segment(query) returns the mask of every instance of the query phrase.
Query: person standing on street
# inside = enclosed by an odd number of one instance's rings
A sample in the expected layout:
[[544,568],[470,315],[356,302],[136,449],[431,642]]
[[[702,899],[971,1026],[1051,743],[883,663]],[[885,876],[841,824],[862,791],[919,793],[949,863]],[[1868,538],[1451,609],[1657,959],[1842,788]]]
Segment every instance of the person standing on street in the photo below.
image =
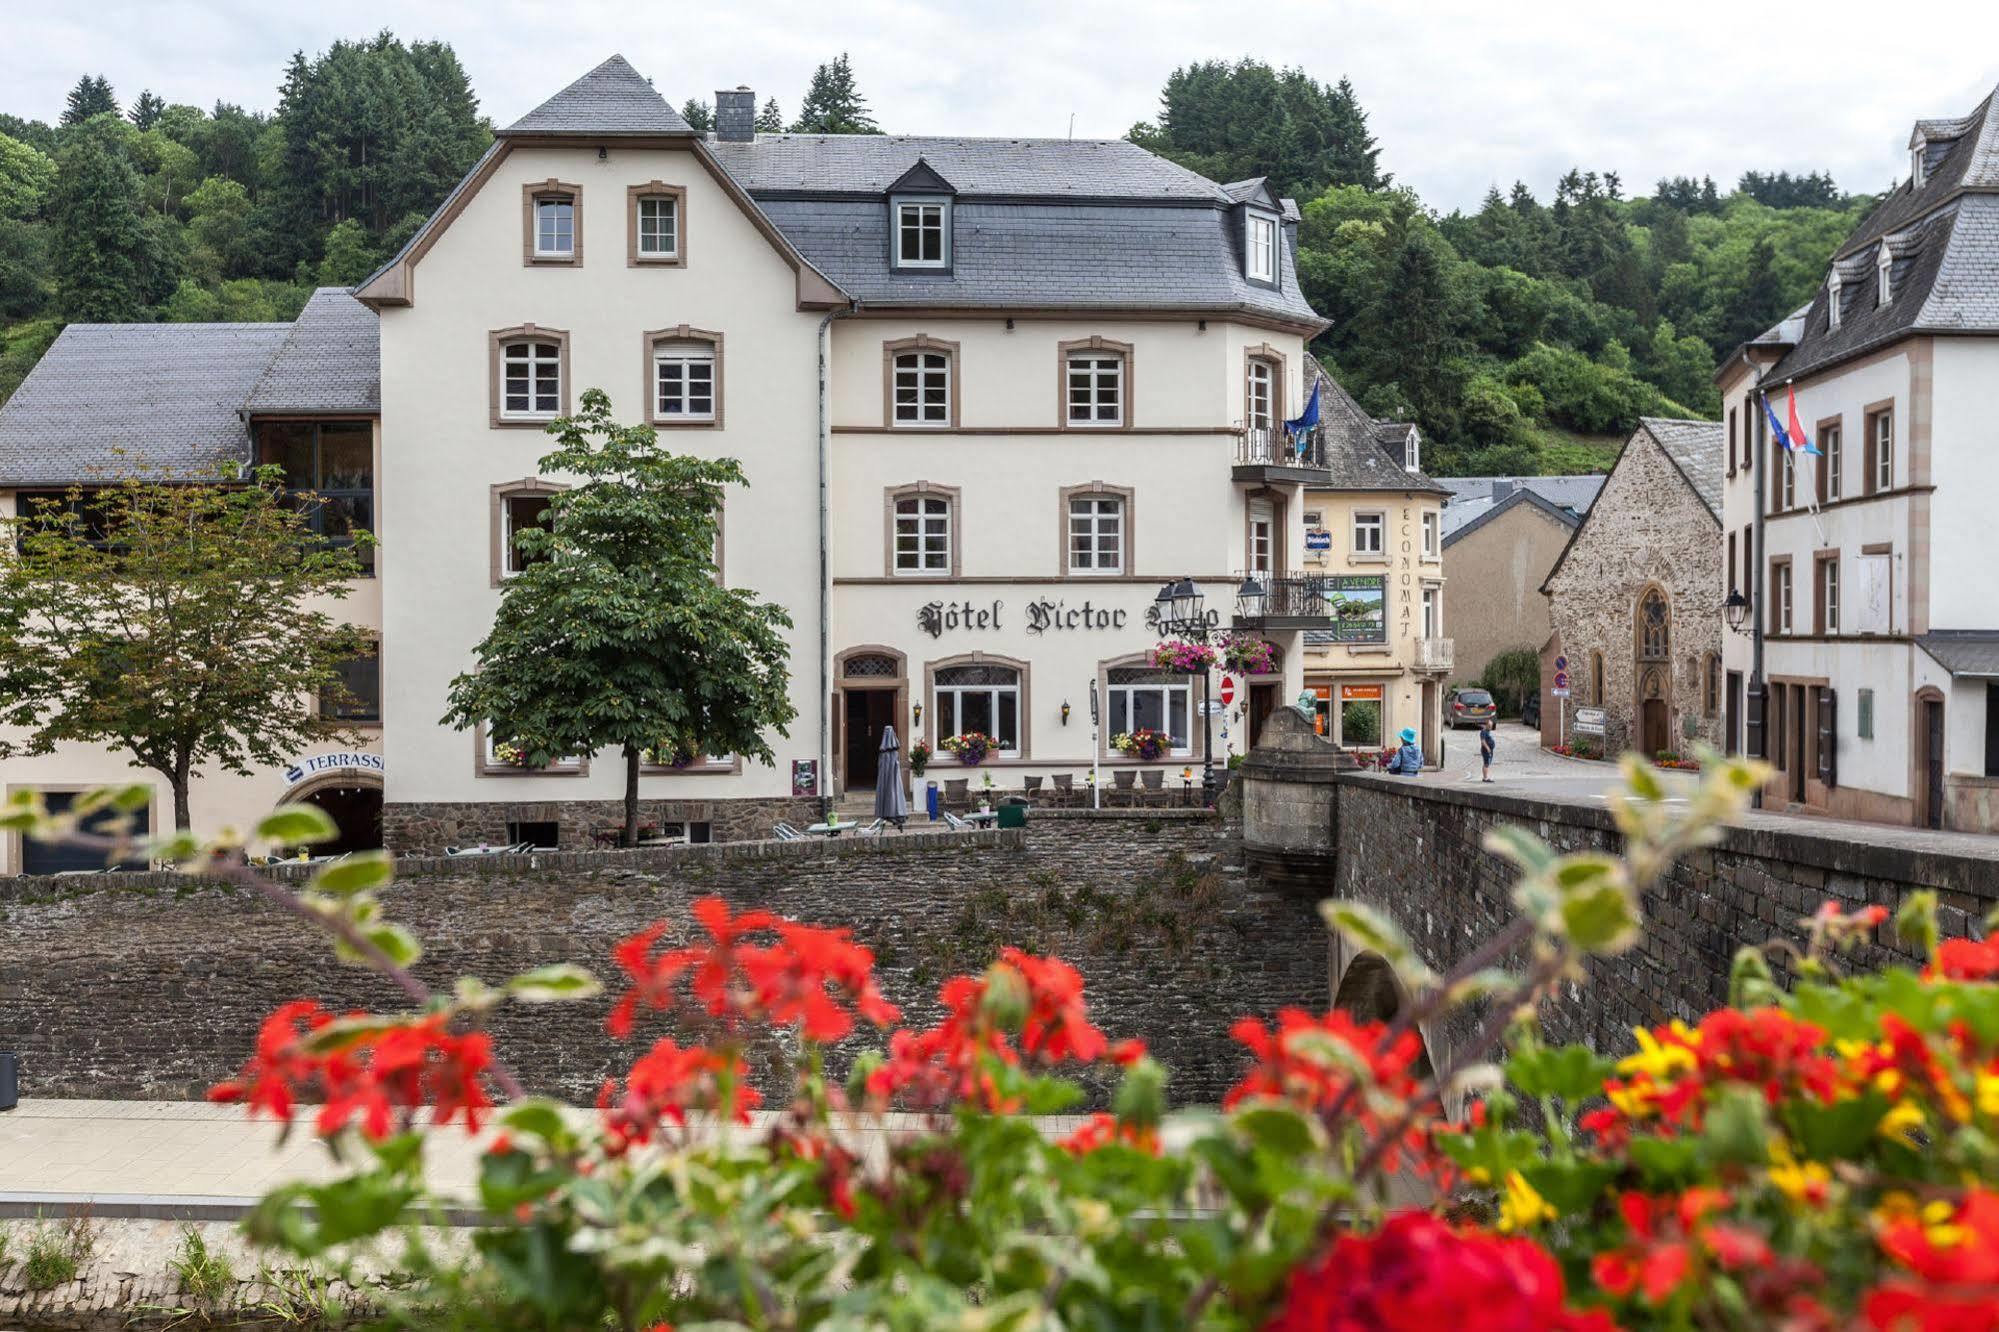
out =
[[1495,720],[1489,719],[1480,732],[1480,752],[1483,782],[1492,783],[1490,772],[1496,747]]

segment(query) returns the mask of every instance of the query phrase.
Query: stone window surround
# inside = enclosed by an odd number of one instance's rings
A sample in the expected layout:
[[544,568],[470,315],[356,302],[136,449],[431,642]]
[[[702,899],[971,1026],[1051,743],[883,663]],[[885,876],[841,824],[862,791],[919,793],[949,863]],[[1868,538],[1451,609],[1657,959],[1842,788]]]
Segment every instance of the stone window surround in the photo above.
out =
[[[1176,765],[1184,767],[1200,755],[1201,725],[1212,724],[1209,719],[1199,716],[1201,699],[1195,676],[1187,676],[1189,695],[1189,745],[1185,751],[1167,750],[1159,759],[1149,762],[1111,749],[1112,730],[1109,723],[1109,672],[1121,668],[1152,667],[1149,653],[1140,652],[1102,660],[1097,664],[1095,680],[1104,713],[1104,724],[1099,728],[1098,761],[1104,766],[1154,767]],[[1256,677],[1265,680],[1279,677]]]
[[[920,333],[910,338],[885,341],[883,345],[883,428],[891,430],[957,429],[960,424],[962,398],[960,368],[960,343]],[[894,385],[895,361],[898,354],[916,351],[940,352],[946,356],[948,419],[941,423],[897,422],[894,413]]]
[[[1817,420],[1813,428],[1813,437],[1821,455],[1814,466],[1816,495],[1820,504],[1841,498],[1843,493],[1844,439],[1842,414],[1834,414]],[[1829,442],[1837,440],[1833,447],[1828,447]]]
[[[1861,415],[1865,426],[1863,495],[1872,495],[1893,489],[1895,425],[1895,400],[1890,398],[1868,404],[1862,408]],[[1881,458],[1879,448],[1880,423],[1885,417],[1888,427],[1888,456],[1889,485],[1880,484]]]
[[[584,215],[582,187],[551,177],[545,181],[523,185],[523,261],[525,267],[581,267],[584,259]],[[572,202],[572,249],[570,254],[562,256],[538,255],[536,247],[536,205],[540,200],[557,195],[568,195]]]
[[1720,653],[1708,650],[1700,659],[1701,675],[1698,683],[1701,693],[1703,718],[1716,719],[1720,715],[1723,688],[1722,679],[1722,659]]
[[585,755],[572,764],[553,765],[545,768],[519,768],[491,763],[487,756],[486,725],[483,721],[472,728],[474,742],[475,776],[480,778],[493,777],[550,777],[571,778],[588,776],[591,760]]
[[[1860,557],[1887,556],[1889,561],[1887,621],[1886,633],[1892,634],[1894,630],[1896,609],[1895,550],[1892,542],[1864,543],[1859,550]],[[1873,633],[1862,633],[1861,637],[1875,637]]]
[[1252,531],[1251,508],[1252,501],[1263,500],[1270,504],[1272,514],[1271,567],[1266,571],[1271,578],[1284,577],[1288,571],[1289,544],[1287,539],[1289,494],[1283,488],[1261,487],[1244,492],[1243,569],[1250,572],[1256,569]]
[[[4,796],[10,800],[20,792],[79,795],[102,788],[103,783],[30,782],[6,783]],[[147,827],[156,834],[161,828],[162,791],[160,785],[145,777],[135,777],[129,782],[121,782],[120,786],[143,785],[150,793],[147,808]],[[21,874],[26,834],[10,830],[0,834],[8,853],[8,863],[15,867],[12,873]],[[288,793],[282,803],[289,803],[293,793]],[[169,788],[167,799],[172,800]]]
[[[1134,425],[1134,406],[1135,357],[1133,345],[1093,335],[1087,338],[1061,341],[1057,345],[1057,428],[1062,430],[1111,433],[1131,430]],[[1069,364],[1072,353],[1109,353],[1122,359],[1118,422],[1106,424],[1071,422],[1069,414]]]
[[[1633,602],[1633,643],[1634,661],[1638,663],[1671,663],[1674,631],[1673,600],[1667,589],[1654,579],[1641,586]],[[1656,655],[1647,655],[1644,644],[1645,632],[1644,609],[1647,601],[1655,592],[1665,608],[1665,628],[1664,651]]]
[[690,777],[709,776],[738,775],[742,772],[742,761],[739,754],[718,760],[703,756],[703,761],[678,768],[668,765],[649,763],[641,755],[640,776],[686,776]]
[[[1791,580],[1793,557],[1787,554],[1769,557],[1769,609],[1771,622],[1766,631],[1773,635],[1790,634],[1795,612],[1795,587]],[[1788,586],[1790,593],[1788,598],[1781,594],[1779,586]]]
[[[365,632],[373,648],[371,655],[377,667],[378,708],[386,698],[386,692],[383,686],[382,667],[381,635],[379,629],[372,629]],[[384,724],[380,712],[373,720],[338,719],[336,725],[365,732],[379,732]],[[310,709],[315,716],[322,716],[319,696],[316,692],[308,701]]]
[[[1840,551],[1834,549],[1814,552],[1812,558],[1813,608],[1813,631],[1816,636],[1838,635],[1842,631],[1838,625],[1828,629],[1828,607],[1826,593],[1826,566],[1831,565],[1834,571],[1833,578],[1839,580]],[[1843,605],[1840,609],[1843,616]],[[1843,587],[1838,590],[1843,593]]]
[[[1064,487],[1059,492],[1058,515],[1058,577],[1086,581],[1133,574],[1135,566],[1135,493],[1133,488],[1109,485],[1099,479],[1086,484]],[[1120,500],[1122,507],[1120,524],[1121,565],[1117,570],[1106,572],[1080,571],[1070,567],[1070,504],[1073,499],[1110,498]],[[953,557],[955,566],[957,548],[954,542]]]
[[550,481],[543,477],[534,476],[492,484],[489,489],[489,586],[499,588],[510,575],[506,568],[507,529],[506,520],[506,502],[509,498],[553,495],[569,488],[566,484]]
[[[571,414],[570,333],[566,330],[545,327],[530,323],[489,331],[489,425],[493,428],[523,428],[540,431],[555,417]],[[504,375],[503,356],[505,344],[518,341],[539,341],[553,343],[558,347],[559,405],[555,414],[508,415],[504,413]]]
[[[994,653],[974,651],[926,661],[923,666],[923,691],[924,713],[922,737],[930,746],[934,756],[944,754],[938,747],[936,729],[935,678],[939,669],[962,665],[991,665],[1008,667],[1018,671],[1018,745],[1011,755],[995,749],[980,767],[1030,763],[1032,722],[1030,662]],[[975,777],[976,770],[957,765],[964,772]]]
[[[901,581],[943,581],[960,577],[962,572],[962,555],[964,543],[964,524],[961,488],[924,481],[884,488],[884,576]],[[918,497],[942,497],[949,502],[949,572],[914,571],[900,572],[896,569],[896,504],[899,499]]]
[[[1349,515],[1348,548],[1348,561],[1355,564],[1392,564],[1392,558],[1387,535],[1389,508],[1353,509]],[[1372,552],[1364,552],[1358,549],[1356,538],[1359,519],[1373,517],[1380,519],[1381,550]]]
[[1607,706],[1606,698],[1607,684],[1606,659],[1601,651],[1593,650],[1590,657],[1591,679],[1591,701],[1594,706],[1601,708]]
[[[700,329],[684,324],[646,331],[642,335],[643,423],[662,429],[719,429],[724,426],[725,394],[724,335],[718,331]],[[702,342],[711,345],[713,360],[713,415],[704,419],[684,419],[662,418],[656,412],[658,388],[655,361],[659,343],[668,341]]]
[[1254,428],[1249,419],[1249,393],[1251,363],[1261,360],[1268,363],[1272,371],[1271,421],[1270,430],[1280,430],[1288,409],[1287,384],[1287,361],[1283,352],[1265,342],[1253,346],[1245,346],[1242,375],[1243,397],[1243,424],[1245,429]]
[[1434,509],[1423,509],[1419,516],[1419,527],[1421,538],[1420,561],[1426,563],[1441,563],[1441,511]]
[[[655,179],[643,185],[627,186],[627,267],[685,267],[687,251],[687,191],[685,186],[674,185]],[[675,250],[671,255],[648,254],[639,251],[641,200],[662,198],[674,200]]]

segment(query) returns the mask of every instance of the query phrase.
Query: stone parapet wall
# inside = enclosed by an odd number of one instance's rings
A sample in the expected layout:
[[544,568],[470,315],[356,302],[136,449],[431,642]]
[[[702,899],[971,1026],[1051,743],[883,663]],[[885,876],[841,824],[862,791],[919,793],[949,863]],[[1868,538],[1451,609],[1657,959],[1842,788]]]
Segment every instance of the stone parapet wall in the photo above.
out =
[[[1894,910],[1911,891],[1939,889],[1945,933],[1966,935],[1999,899],[1999,840],[1847,824],[1823,826],[1795,818],[1751,814],[1722,832],[1718,844],[1685,857],[1645,899],[1642,943],[1621,958],[1592,960],[1588,984],[1565,991],[1543,1011],[1547,1030],[1557,1040],[1584,1040],[1605,1051],[1628,1051],[1634,1026],[1690,1019],[1726,1002],[1731,959],[1738,948],[1778,938],[1803,946],[1801,920],[1830,898],[1849,908],[1872,903]],[[1560,851],[1621,851],[1622,840],[1601,802],[1537,799],[1349,773],[1337,778],[1337,863],[1332,892],[1376,904],[1398,921],[1433,967],[1443,970],[1503,929],[1517,914],[1509,898],[1516,874],[1480,843],[1499,824],[1523,824]],[[1878,967],[1901,955],[1871,944],[1851,956],[1854,968]]]
[[[506,845],[509,823],[550,822],[557,824],[560,849],[567,850],[593,846],[596,833],[623,825],[624,811],[622,800],[554,800],[546,801],[446,802],[395,802],[383,806],[383,844],[399,854],[427,855],[440,853],[448,846]],[[713,841],[728,842],[769,838],[776,823],[783,821],[800,828],[819,820],[819,799],[774,797],[701,800],[646,798],[639,802],[640,824],[706,823]]]
[[[884,988],[912,1026],[936,1019],[935,989],[948,975],[981,969],[1006,944],[1064,956],[1084,973],[1093,1013],[1112,1037],[1143,1036],[1173,1071],[1178,1102],[1214,1102],[1243,1067],[1226,1030],[1234,1017],[1294,1005],[1323,1008],[1328,991],[1325,936],[1305,903],[1247,885],[1235,830],[1215,813],[1132,810],[1033,811],[1027,829],[970,833],[919,831],[868,838],[402,861],[384,908],[426,942],[419,973],[433,985],[467,973],[495,982],[534,965],[572,960],[607,975],[611,945],[655,920],[670,922],[667,944],[685,939],[692,900],[717,893],[737,909],[766,908],[798,919],[848,927],[876,952]],[[187,1099],[237,1069],[264,1014],[289,999],[314,996],[331,1008],[396,1006],[396,997],[372,974],[336,965],[325,943],[261,900],[229,886],[165,874],[0,880],[0,1048],[22,1053],[24,1095]],[[610,996],[586,1004],[501,1011],[493,1024],[496,1042],[533,1090],[584,1101],[634,1052],[603,1033]],[[785,1086],[789,1050],[765,1041],[753,1053],[766,1092]],[[640,1036],[699,1037],[695,1026],[652,1018]],[[841,1067],[859,1045],[835,1053]]]

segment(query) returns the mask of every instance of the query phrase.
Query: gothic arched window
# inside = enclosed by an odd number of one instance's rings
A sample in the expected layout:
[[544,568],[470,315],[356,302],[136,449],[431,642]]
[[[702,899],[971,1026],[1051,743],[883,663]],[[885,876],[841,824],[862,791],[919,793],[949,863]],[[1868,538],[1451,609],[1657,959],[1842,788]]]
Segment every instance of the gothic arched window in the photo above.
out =
[[1640,602],[1638,620],[1640,660],[1661,661],[1669,659],[1670,637],[1670,614],[1665,599],[1660,591],[1655,588],[1647,591]]

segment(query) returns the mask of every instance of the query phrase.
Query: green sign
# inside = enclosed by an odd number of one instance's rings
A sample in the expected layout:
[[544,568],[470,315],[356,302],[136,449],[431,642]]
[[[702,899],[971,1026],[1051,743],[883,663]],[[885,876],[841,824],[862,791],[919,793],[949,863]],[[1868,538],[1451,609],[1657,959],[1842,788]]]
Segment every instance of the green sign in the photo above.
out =
[[1347,643],[1385,643],[1387,639],[1386,604],[1386,577],[1382,575],[1338,575],[1324,578],[1322,584],[1327,614],[1332,619],[1331,641]]

